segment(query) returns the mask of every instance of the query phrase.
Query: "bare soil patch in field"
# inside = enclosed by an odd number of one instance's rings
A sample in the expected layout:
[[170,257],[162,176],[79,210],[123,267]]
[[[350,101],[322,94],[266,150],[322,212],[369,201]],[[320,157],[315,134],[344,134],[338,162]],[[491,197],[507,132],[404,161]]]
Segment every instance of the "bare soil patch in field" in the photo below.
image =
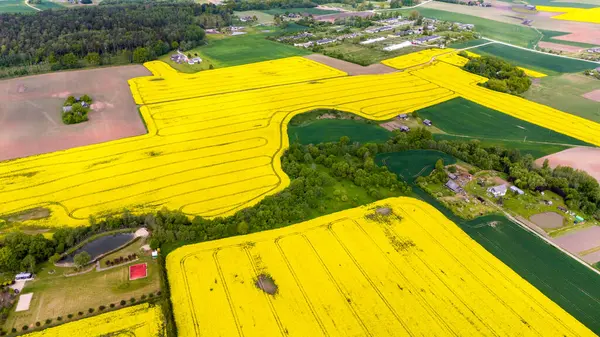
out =
[[[18,78],[0,81],[0,161],[50,152],[144,134],[146,130],[132,97],[127,80],[131,78],[150,75],[149,71],[141,65],[126,66],[62,72]],[[73,125],[64,125],[61,119],[62,107],[66,96],[89,94],[95,102],[89,115],[89,121]]]
[[312,54],[304,57],[320,63],[321,63],[345,72],[351,75],[379,74],[391,73],[397,71],[396,69],[387,66],[382,64],[374,64],[367,66],[363,66],[342,60],[319,54]]
[[579,253],[600,246],[600,227],[596,226],[585,228],[579,230],[570,232],[567,234],[558,237],[554,239],[557,244],[563,248],[573,253]]
[[592,253],[584,255],[582,257],[583,260],[591,264],[596,264],[594,263],[600,262],[600,250],[599,250]]
[[542,41],[538,43],[539,48],[551,49],[557,51],[561,51],[573,53],[577,53],[584,49],[584,48],[573,46],[560,44],[549,42]]
[[549,165],[553,168],[557,166],[568,166],[585,171],[600,182],[600,148],[576,147],[552,154],[548,156],[537,159],[535,163],[541,166],[546,158],[549,160]]
[[600,89],[599,89],[587,93],[581,96],[584,96],[582,97],[598,102],[600,102]]
[[530,217],[530,221],[531,221],[538,226],[545,229],[550,229],[559,228],[563,226],[563,218],[560,214],[553,212],[546,212],[544,213],[536,214]]

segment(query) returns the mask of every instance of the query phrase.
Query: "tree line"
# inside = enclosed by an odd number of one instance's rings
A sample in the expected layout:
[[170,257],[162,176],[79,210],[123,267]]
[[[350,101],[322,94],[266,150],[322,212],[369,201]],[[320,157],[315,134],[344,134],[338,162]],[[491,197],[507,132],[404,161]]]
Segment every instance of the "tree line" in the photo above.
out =
[[523,93],[528,90],[532,83],[530,78],[526,75],[524,71],[513,65],[499,58],[490,56],[471,57],[463,51],[458,54],[469,59],[463,68],[472,73],[488,78],[489,80],[481,85],[496,91],[518,95]]
[[54,68],[75,68],[80,60],[84,60],[93,65],[98,64],[114,55],[125,53],[131,61],[145,61],[178,48],[186,50],[197,46],[203,42],[205,35],[203,28],[211,28],[225,26],[231,23],[231,10],[225,7],[206,4],[184,3],[133,3],[126,5],[83,7],[71,9],[43,11],[33,14],[0,14],[0,67],[31,65],[47,62],[58,65]]

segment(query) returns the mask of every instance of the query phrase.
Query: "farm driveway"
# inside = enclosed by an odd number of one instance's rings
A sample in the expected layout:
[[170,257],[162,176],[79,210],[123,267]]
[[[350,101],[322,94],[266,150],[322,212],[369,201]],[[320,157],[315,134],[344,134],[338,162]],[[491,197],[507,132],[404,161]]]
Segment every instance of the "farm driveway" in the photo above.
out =
[[[0,161],[50,152],[144,134],[146,130],[132,97],[127,80],[136,77],[150,75],[149,71],[141,65],[126,66],[53,73],[0,81],[0,155]],[[89,121],[74,125],[63,125],[61,118],[61,108],[67,96],[89,94],[95,102],[89,115]]]

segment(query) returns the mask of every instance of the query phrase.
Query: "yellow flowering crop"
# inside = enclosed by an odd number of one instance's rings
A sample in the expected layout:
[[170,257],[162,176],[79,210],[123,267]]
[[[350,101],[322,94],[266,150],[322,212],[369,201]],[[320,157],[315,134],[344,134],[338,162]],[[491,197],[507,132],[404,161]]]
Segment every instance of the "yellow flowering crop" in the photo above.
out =
[[595,336],[592,332],[469,237],[458,227],[430,205],[412,198],[390,198],[373,204],[337,213],[285,228],[182,247],[167,256],[167,265],[176,322],[179,336],[301,336],[535,336]]
[[159,306],[151,306],[147,303],[110,312],[61,325],[51,328],[25,335],[27,337],[73,337],[77,336],[94,337],[110,336],[113,337],[158,337],[164,335],[163,317]]
[[573,21],[587,22],[592,23],[600,23],[600,7],[587,9],[566,7],[540,6],[536,6],[538,11],[550,12],[563,13],[552,17],[553,19]]
[[382,63],[388,66],[398,69],[405,69],[418,66],[422,66],[428,64],[434,58],[438,58],[444,55],[449,56],[455,52],[455,50],[450,48],[444,49],[432,48],[400,56],[382,61]]
[[[134,212],[149,211],[164,207],[207,217],[226,216],[260,201],[263,197],[280,191],[289,184],[289,179],[280,166],[280,157],[288,146],[287,124],[294,115],[318,108],[335,108],[375,120],[384,120],[460,96],[508,114],[600,146],[600,125],[517,97],[488,90],[475,84],[488,80],[443,62],[436,61],[409,71],[377,75],[349,76],[342,72],[308,59],[293,57],[279,60],[189,74],[180,74],[161,62],[151,62],[146,65],[155,75],[129,80],[132,92],[149,130],[147,135],[82,147],[0,163],[0,215],[19,214],[40,206],[49,209],[52,215],[44,219],[22,221],[40,226],[77,225],[85,223],[90,215],[105,216],[126,208]],[[423,53],[413,58],[421,60],[429,54]],[[397,64],[392,58],[388,64]]]

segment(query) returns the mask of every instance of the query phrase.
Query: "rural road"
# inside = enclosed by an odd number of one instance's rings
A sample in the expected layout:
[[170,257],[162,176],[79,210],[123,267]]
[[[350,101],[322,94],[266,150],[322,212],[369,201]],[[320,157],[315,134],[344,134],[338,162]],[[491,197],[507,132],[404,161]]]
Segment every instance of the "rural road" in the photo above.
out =
[[42,10],[33,6],[29,4],[29,0],[25,0],[25,4],[29,7],[37,11],[42,11]]

